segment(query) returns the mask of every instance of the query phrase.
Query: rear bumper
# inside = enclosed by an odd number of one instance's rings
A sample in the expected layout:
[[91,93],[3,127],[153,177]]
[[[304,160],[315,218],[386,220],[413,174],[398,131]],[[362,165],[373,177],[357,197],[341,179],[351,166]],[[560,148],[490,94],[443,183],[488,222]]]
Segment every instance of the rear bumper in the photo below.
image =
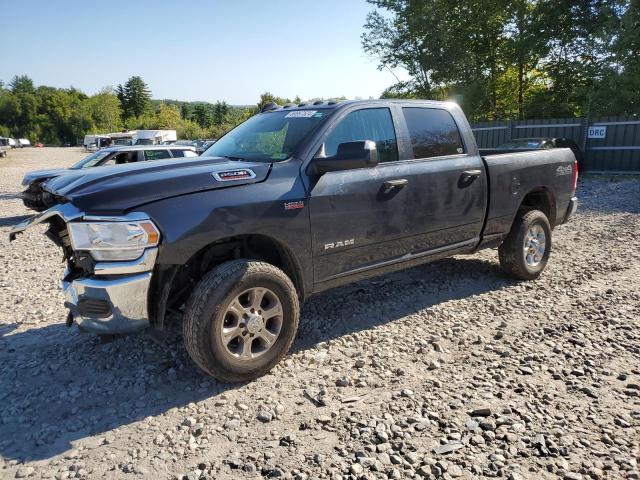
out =
[[564,223],[568,222],[575,213],[577,209],[578,205],[578,200],[575,196],[570,199],[569,205],[567,209],[563,223]]
[[62,288],[65,294],[65,306],[69,308],[70,313],[82,331],[101,334],[121,334],[138,332],[148,327],[148,293],[152,272],[144,272],[138,274],[105,279],[97,277],[76,279],[69,281],[62,280]]

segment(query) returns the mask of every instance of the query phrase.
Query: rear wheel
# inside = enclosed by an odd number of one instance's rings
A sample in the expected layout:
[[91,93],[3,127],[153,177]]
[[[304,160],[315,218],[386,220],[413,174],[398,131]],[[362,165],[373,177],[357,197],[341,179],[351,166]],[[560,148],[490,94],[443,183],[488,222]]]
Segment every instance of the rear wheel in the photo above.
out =
[[546,266],[550,255],[552,245],[550,224],[545,214],[538,210],[532,210],[522,214],[518,215],[508,235],[499,248],[499,258],[501,266],[505,272],[516,278],[524,280],[530,280],[538,278]]
[[246,260],[235,260],[219,265],[202,278],[187,303],[183,325],[184,343],[191,357],[200,368],[217,379],[227,382],[247,381],[263,375],[279,362],[288,350],[295,336],[299,321],[299,304],[295,288],[286,274],[274,266],[266,263]]

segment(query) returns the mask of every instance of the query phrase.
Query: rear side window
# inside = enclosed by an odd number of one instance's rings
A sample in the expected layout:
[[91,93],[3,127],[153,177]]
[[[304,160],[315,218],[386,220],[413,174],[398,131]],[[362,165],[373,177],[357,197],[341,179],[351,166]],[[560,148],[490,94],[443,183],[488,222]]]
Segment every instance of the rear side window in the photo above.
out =
[[97,163],[93,166],[102,166],[119,165],[129,163],[136,160],[134,156],[133,158],[132,152],[123,152],[118,154],[115,154],[107,160],[101,163]]
[[177,157],[196,157],[197,155],[196,153],[190,150],[175,149],[171,150],[171,151],[174,158]]
[[347,142],[369,140],[375,141],[377,150],[379,163],[399,160],[395,131],[390,110],[386,108],[375,108],[373,109],[365,109],[352,112],[342,119],[325,140],[325,154],[329,157],[335,155],[339,144]]
[[144,151],[145,159],[148,160],[158,160],[162,159],[171,158],[171,157],[168,150],[146,150]]
[[460,154],[465,152],[460,133],[454,120],[450,113],[444,109],[408,107],[403,107],[403,111],[409,132],[413,151],[413,158],[418,159]]

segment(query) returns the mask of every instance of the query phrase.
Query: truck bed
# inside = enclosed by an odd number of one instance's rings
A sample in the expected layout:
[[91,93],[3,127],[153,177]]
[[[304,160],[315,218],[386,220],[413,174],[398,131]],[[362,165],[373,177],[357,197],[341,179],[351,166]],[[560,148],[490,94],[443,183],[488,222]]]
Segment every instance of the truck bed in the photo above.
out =
[[573,175],[575,156],[569,148],[562,149],[535,150],[522,152],[504,153],[482,156],[487,173],[489,186],[487,218],[483,234],[485,240],[494,237],[500,237],[508,232],[519,208],[526,196],[540,195],[548,201],[548,217],[552,227],[564,222],[572,195]]

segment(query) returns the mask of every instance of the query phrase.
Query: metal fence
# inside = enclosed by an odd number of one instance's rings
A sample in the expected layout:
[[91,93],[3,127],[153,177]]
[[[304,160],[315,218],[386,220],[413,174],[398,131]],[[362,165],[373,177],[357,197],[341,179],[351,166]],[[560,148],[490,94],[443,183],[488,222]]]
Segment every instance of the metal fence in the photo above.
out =
[[573,139],[586,154],[584,169],[591,172],[624,173],[640,174],[640,120],[637,116],[629,117],[568,118],[535,120],[482,122],[471,125],[480,148],[493,148],[511,139],[534,137],[561,137]]

